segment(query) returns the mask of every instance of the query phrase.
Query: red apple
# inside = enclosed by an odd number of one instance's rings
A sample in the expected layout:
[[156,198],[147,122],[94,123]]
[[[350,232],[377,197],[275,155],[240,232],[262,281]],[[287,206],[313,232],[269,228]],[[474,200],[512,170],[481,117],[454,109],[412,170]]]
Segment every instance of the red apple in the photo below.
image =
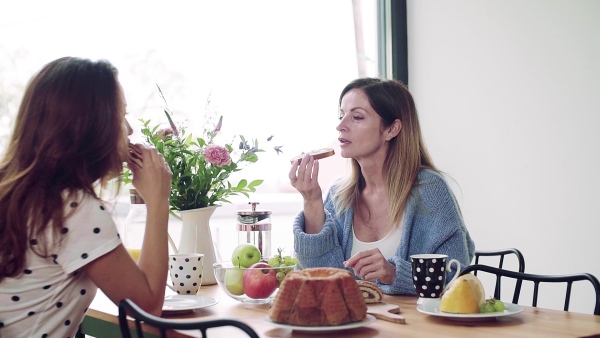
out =
[[262,262],[258,262],[250,266],[244,273],[243,285],[244,291],[248,297],[255,299],[260,299],[269,297],[278,287],[279,283],[276,277],[277,269],[272,269],[270,265]]

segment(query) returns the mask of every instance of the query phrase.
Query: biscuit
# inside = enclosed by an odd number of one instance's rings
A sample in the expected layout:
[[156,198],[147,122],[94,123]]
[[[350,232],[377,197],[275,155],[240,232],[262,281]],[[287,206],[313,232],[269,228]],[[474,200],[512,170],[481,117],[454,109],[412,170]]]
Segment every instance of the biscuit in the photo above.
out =
[[[320,149],[314,150],[309,152],[308,154],[310,154],[315,159],[320,159],[332,156],[336,153],[335,152],[333,148],[322,148]],[[301,160],[305,155],[305,153],[303,153],[291,159],[290,161],[292,164],[297,161]]]

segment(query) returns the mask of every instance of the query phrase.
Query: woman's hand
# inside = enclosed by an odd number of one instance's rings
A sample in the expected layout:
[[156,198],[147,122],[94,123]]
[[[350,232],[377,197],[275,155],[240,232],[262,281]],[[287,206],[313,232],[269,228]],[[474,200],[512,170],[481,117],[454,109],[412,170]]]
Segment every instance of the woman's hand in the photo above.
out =
[[169,199],[171,188],[171,180],[172,174],[168,165],[165,161],[163,156],[156,149],[139,144],[133,144],[130,146],[131,152],[131,157],[126,166],[133,172],[133,178],[132,183],[147,205],[152,206],[163,203]]
[[322,201],[322,192],[318,182],[319,162],[310,155],[306,153],[302,159],[293,163],[289,173],[290,184],[300,192],[306,202],[313,202],[317,200]]
[[344,267],[352,268],[359,277],[366,280],[370,280],[379,279],[380,282],[384,284],[392,284],[396,277],[396,270],[395,266],[387,261],[378,248],[375,248],[358,252],[345,262],[344,263]]
[[290,184],[299,191],[303,197],[304,203],[305,232],[309,234],[319,233],[322,229],[325,219],[325,215],[324,206],[322,198],[322,191],[318,182],[319,162],[310,155],[306,153],[302,159],[293,163],[289,173]]
[[166,238],[168,233],[169,200],[172,174],[162,155],[156,149],[137,144],[129,146],[131,153],[127,166],[133,173],[133,184],[147,206],[147,217],[141,253],[137,265],[132,259],[122,244],[110,252],[86,265],[86,270],[94,283],[116,304],[123,298],[129,298],[146,311],[157,316],[161,313],[164,300],[165,286],[168,270],[168,250]]

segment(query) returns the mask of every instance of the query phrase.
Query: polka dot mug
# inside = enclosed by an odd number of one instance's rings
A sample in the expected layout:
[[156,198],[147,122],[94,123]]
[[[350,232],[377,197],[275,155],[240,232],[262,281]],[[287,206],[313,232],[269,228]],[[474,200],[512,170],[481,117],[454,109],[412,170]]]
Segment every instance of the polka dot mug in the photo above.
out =
[[175,254],[169,255],[169,267],[171,280],[173,285],[166,285],[172,290],[183,295],[196,295],[202,283],[202,275],[204,254],[190,253],[185,254]]
[[[425,299],[439,298],[445,287],[446,276],[447,270],[451,270],[451,266],[454,262],[456,266],[455,272],[460,271],[461,267],[460,263],[455,259],[450,260],[447,264],[447,255],[437,254],[420,254],[416,255],[411,255],[412,267],[412,273],[413,283],[420,300]],[[458,276],[457,272],[448,284],[449,284]]]

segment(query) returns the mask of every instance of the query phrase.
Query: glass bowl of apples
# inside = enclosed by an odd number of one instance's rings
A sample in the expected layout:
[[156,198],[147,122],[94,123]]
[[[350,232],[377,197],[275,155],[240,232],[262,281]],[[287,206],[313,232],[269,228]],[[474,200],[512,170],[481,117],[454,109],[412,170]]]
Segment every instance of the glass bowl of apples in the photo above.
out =
[[228,262],[214,263],[213,268],[217,282],[221,289],[230,297],[245,304],[266,304],[271,303],[274,298],[279,286],[289,272],[296,269],[298,260],[289,256],[281,256],[281,252],[267,261],[256,261],[256,258],[247,260],[241,255],[237,255],[235,250],[233,261]]

